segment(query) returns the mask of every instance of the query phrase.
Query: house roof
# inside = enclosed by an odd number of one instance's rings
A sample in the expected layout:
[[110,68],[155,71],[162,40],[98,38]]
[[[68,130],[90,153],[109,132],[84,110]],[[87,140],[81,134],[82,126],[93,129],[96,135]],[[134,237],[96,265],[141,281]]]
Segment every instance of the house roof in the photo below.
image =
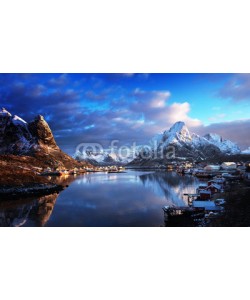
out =
[[196,200],[192,202],[193,207],[199,208],[214,207],[216,206],[214,202],[215,201],[198,201]]
[[211,194],[211,192],[207,190],[202,190],[201,189],[200,194]]
[[210,186],[212,186],[217,189],[221,189],[221,186],[215,183],[214,183]]

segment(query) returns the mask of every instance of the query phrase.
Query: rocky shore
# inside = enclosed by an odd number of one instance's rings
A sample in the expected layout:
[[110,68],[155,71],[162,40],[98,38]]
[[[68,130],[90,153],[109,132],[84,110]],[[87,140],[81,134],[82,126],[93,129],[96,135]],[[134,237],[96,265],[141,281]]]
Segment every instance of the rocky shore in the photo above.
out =
[[91,165],[85,162],[79,162],[74,159],[62,151],[58,146],[55,140],[52,132],[48,124],[42,116],[38,115],[33,121],[29,123],[17,116],[13,115],[4,108],[0,109],[0,199],[7,198],[11,199],[17,197],[24,197],[46,195],[52,193],[61,191],[65,186],[65,180],[60,181],[56,178],[41,175],[46,169],[56,170],[60,169],[63,170],[67,169],[71,170],[75,168],[80,169]]
[[7,186],[9,185],[4,186],[0,186],[0,198],[5,200],[14,199],[21,197],[26,197],[48,195],[57,192],[59,192],[65,188],[61,185],[53,184],[45,184],[29,183],[31,184],[26,184],[18,186]]
[[33,157],[26,156],[4,155],[0,155],[0,198],[1,200],[21,198],[26,197],[47,195],[55,192],[59,192],[64,189],[68,182],[60,181],[56,178],[41,176],[40,173],[47,164]]

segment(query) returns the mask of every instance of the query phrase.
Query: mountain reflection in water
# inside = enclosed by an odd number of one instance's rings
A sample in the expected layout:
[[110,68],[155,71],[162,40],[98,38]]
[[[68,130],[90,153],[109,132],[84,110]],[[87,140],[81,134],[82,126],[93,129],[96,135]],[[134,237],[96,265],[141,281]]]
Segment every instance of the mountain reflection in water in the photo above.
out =
[[173,172],[172,173],[160,172],[162,173],[155,172],[157,173],[148,174],[140,176],[141,181],[142,181],[144,186],[152,189],[156,194],[165,198],[165,205],[187,206],[187,200],[185,197],[183,200],[183,193],[194,193],[195,190],[193,185],[198,186],[200,181],[193,177],[189,176],[183,176]]
[[0,226],[21,226],[25,225],[34,226],[44,226],[49,219],[53,210],[58,194],[54,193],[55,194],[48,195],[32,200],[21,201],[19,200],[9,201],[1,204],[0,209]]
[[4,202],[0,203],[0,225],[3,226],[108,226],[164,226],[164,221],[162,207],[165,205],[188,205],[183,198],[183,193],[193,193],[200,182],[198,179],[191,176],[181,176],[173,172],[156,172],[134,171],[129,170],[125,173],[115,174],[95,173],[91,173],[67,179],[66,184],[70,184],[68,188],[59,194],[54,194],[33,199],[24,199]]
[[[29,226],[44,226],[49,219],[52,213],[54,206],[59,195],[58,193],[53,193],[53,194],[37,197],[19,199],[4,201],[0,201],[0,226],[4,227]],[[51,182],[59,184],[68,185],[74,180],[73,176],[63,177],[50,177]]]

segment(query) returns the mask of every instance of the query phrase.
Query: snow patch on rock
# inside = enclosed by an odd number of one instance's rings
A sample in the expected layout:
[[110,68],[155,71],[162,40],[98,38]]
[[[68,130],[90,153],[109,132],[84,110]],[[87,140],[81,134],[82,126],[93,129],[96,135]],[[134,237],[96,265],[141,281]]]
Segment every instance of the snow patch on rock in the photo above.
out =
[[0,111],[0,116],[9,116],[10,118],[11,114],[4,108],[1,108]]
[[248,148],[242,151],[241,153],[244,154],[250,154],[250,147],[248,147]]

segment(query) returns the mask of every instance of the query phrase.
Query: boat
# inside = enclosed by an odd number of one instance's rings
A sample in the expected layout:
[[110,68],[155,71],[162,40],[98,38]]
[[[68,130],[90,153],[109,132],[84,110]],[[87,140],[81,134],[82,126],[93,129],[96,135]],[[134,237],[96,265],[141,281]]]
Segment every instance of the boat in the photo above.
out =
[[203,173],[199,172],[201,173],[195,173],[195,176],[199,178],[211,178],[215,175],[209,173],[201,172]]

